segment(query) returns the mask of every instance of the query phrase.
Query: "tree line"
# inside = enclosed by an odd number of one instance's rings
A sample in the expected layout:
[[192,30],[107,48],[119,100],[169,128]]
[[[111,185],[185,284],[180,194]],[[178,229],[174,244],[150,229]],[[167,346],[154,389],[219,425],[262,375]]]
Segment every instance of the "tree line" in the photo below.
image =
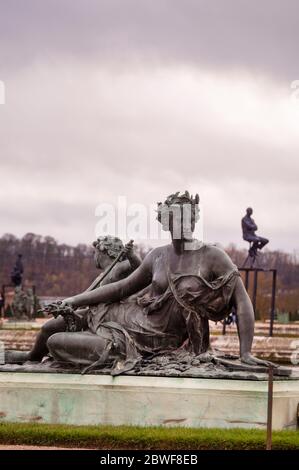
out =
[[[82,291],[87,288],[99,273],[94,265],[93,256],[93,249],[91,245],[79,244],[75,247],[62,243],[58,243],[52,236],[44,236],[28,233],[20,239],[12,234],[6,234],[0,237],[0,284],[10,284],[10,276],[18,254],[23,254],[24,274],[24,281],[27,286],[35,285],[37,294],[41,296],[70,296]],[[295,317],[299,309],[299,260],[296,255],[278,251],[267,250],[260,254],[260,264],[269,268],[276,268],[278,272],[277,301],[277,308],[282,311],[288,311]],[[268,316],[271,289],[270,276],[262,273],[259,278],[259,287],[257,299],[257,309],[260,316],[264,317]],[[226,250],[237,266],[241,267],[247,255],[246,250],[241,250],[234,245],[230,245]],[[149,249],[139,244],[136,249],[142,259]]]

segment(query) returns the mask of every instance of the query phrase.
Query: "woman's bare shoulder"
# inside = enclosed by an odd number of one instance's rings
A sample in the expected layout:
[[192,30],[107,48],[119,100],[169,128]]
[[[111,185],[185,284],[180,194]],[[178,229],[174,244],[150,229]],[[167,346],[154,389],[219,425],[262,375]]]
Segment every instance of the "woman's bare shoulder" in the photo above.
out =
[[148,254],[147,254],[145,258],[153,259],[157,258],[157,257],[167,253],[168,249],[169,249],[169,245],[163,245],[165,246],[161,246],[151,249]]
[[162,256],[166,253],[167,247],[168,246],[159,246],[161,247],[157,247],[150,250],[145,257],[142,262],[142,266],[147,268],[151,268],[156,261]]
[[204,249],[204,256],[211,269],[217,274],[222,274],[228,271],[236,268],[236,267],[230,257],[225,251],[224,249],[217,245],[207,244]]

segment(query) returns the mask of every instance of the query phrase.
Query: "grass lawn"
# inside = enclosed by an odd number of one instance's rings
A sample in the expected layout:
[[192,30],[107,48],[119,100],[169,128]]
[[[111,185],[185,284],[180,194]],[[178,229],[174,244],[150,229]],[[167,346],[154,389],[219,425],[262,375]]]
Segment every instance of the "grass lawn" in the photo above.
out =
[[[187,450],[265,450],[266,432],[262,430],[232,429],[204,429],[170,428],[152,427],[148,428],[129,426],[79,426],[51,425],[34,423],[30,424],[16,423],[0,423],[0,444],[17,444],[45,446],[77,447],[104,449],[125,449],[156,450],[160,449]],[[274,431],[273,436],[273,449],[286,450],[299,450],[299,431]]]

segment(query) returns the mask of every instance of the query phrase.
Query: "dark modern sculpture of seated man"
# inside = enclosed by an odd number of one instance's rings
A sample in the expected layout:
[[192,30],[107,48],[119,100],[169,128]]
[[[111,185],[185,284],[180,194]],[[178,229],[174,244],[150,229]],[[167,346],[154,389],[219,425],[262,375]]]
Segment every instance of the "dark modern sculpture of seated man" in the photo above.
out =
[[[242,362],[252,365],[267,365],[268,363],[252,356],[251,352],[254,330],[254,314],[252,305],[237,269],[227,254],[221,249],[215,246],[201,243],[193,238],[193,232],[199,216],[198,195],[193,198],[187,191],[182,195],[176,193],[169,196],[164,203],[158,203],[158,219],[164,230],[169,230],[172,238],[171,244],[153,249],[145,258],[139,267],[126,278],[65,299],[60,307],[73,310],[84,308],[84,321],[77,332],[59,332],[50,336],[47,341],[47,347],[54,360],[82,366],[88,369],[110,363],[111,373],[115,375],[133,368],[141,358],[164,352],[171,352],[183,347],[196,356],[209,350],[209,320],[218,321],[223,320],[231,311],[234,306],[237,313],[240,344],[240,357]],[[184,217],[186,213],[190,213],[189,224]]]
[[253,244],[249,250],[249,255],[252,257],[256,257],[257,253],[257,250],[261,250],[270,241],[263,237],[259,236],[255,233],[258,228],[255,222],[252,217],[253,210],[250,206],[246,211],[246,215],[242,219],[241,223],[242,225],[243,239],[248,242]]

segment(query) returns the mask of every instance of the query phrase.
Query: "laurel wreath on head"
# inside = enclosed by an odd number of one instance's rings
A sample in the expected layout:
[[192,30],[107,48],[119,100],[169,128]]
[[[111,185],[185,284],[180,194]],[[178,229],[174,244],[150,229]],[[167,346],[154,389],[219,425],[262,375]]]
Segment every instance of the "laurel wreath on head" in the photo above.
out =
[[189,204],[191,205],[192,215],[194,217],[194,221],[197,222],[199,218],[199,196],[197,193],[194,198],[192,194],[190,197],[190,193],[186,190],[182,195],[179,191],[175,193],[168,196],[164,202],[165,203],[159,202],[157,204],[157,218],[160,222],[163,216],[170,213],[173,207],[178,205]]

